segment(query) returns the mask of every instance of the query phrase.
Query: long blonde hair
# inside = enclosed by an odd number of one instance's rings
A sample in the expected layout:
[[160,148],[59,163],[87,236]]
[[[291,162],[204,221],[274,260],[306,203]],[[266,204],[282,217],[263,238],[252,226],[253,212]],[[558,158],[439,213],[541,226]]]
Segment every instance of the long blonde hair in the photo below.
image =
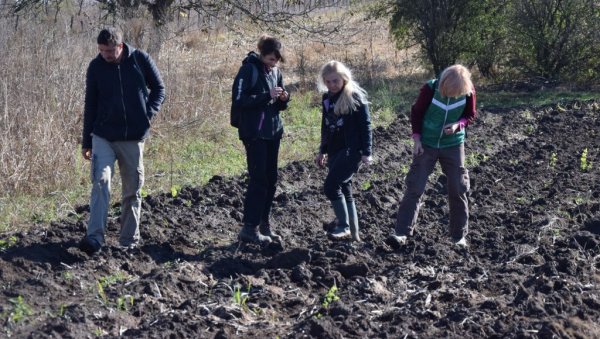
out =
[[473,90],[473,85],[471,79],[471,74],[467,68],[459,64],[458,64],[447,67],[441,74],[439,87],[441,95],[445,97],[456,97],[471,94]]
[[344,83],[341,95],[335,104],[334,113],[337,115],[343,115],[348,114],[362,104],[368,104],[367,97],[367,93],[357,82],[353,80],[351,72],[345,65],[338,61],[332,60],[322,66],[317,81],[317,86],[320,92],[327,92],[327,88],[324,82],[324,77],[330,74],[335,73],[341,77]]

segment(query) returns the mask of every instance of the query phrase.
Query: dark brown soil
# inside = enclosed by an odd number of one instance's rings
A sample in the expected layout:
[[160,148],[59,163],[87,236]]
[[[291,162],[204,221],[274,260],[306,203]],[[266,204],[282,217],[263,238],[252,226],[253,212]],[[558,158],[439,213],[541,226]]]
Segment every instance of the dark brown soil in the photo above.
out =
[[[0,337],[106,337],[207,338],[255,337],[260,338],[403,338],[407,337],[516,338],[600,338],[600,135],[599,100],[525,110],[481,112],[478,122],[468,130],[467,154],[471,175],[471,218],[468,250],[453,247],[447,234],[448,219],[445,180],[438,170],[430,179],[416,233],[403,248],[396,248],[386,241],[403,191],[405,171],[410,163],[409,121],[402,115],[388,128],[374,131],[376,164],[360,170],[355,182],[363,243],[355,244],[328,241],[324,229],[334,217],[322,192],[324,173],[309,162],[296,162],[282,168],[273,214],[273,223],[284,238],[284,244],[264,247],[241,245],[235,240],[240,226],[242,201],[246,178],[214,178],[205,187],[183,188],[178,196],[162,195],[145,198],[142,225],[143,247],[126,251],[116,247],[117,215],[111,215],[108,231],[108,245],[97,255],[90,258],[75,247],[85,230],[86,208],[58,223],[33,227],[26,232],[2,235],[1,240],[16,236],[16,243],[0,254]],[[585,148],[590,169],[581,169],[581,157]]]

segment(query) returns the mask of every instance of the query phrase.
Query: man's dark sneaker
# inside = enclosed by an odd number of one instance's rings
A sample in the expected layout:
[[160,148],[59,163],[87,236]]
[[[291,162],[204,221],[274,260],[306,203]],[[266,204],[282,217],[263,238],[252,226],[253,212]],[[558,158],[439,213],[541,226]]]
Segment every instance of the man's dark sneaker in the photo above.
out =
[[351,233],[351,232],[349,227],[345,227],[337,226],[329,235],[331,238],[336,240],[350,237]]
[[263,244],[267,244],[272,242],[272,240],[269,236],[263,235],[258,231],[257,227],[248,225],[244,225],[241,230],[239,234],[239,240],[243,242],[256,243]]
[[79,245],[79,249],[87,254],[91,256],[92,255],[96,253],[101,249],[101,245],[96,241],[86,236],[84,236],[80,242]]
[[278,234],[272,231],[270,224],[266,223],[261,223],[259,226],[259,230],[260,234],[266,236],[270,237],[272,241],[280,242],[282,241],[282,237]]

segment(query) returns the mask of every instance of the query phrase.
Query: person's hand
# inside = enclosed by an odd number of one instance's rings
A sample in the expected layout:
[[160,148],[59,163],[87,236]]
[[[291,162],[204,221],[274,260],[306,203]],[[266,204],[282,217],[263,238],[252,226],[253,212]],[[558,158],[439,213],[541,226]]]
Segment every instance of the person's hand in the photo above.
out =
[[421,155],[424,153],[424,149],[420,140],[414,140],[414,146],[413,153],[413,157],[416,157]]
[[270,95],[273,99],[277,98],[282,94],[283,90],[281,87],[275,87],[270,90]]
[[283,90],[279,96],[278,99],[283,102],[287,102],[289,99],[289,93],[287,91]]
[[361,162],[366,165],[370,165],[373,161],[373,160],[372,156],[368,155],[370,156],[363,155],[361,158]]
[[324,167],[325,165],[326,158],[326,154],[319,153],[316,157],[315,160],[315,164],[319,167]]
[[83,148],[82,151],[82,155],[85,160],[91,160],[92,154],[92,150],[89,148]]
[[450,135],[455,133],[460,130],[460,124],[458,123],[452,123],[444,126],[444,132],[446,135]]

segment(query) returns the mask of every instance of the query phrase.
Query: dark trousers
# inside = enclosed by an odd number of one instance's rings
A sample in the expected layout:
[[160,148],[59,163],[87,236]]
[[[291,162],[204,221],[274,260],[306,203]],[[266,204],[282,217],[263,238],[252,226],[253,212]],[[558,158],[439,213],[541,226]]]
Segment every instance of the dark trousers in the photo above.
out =
[[324,185],[324,191],[327,198],[331,201],[340,200],[343,196],[348,204],[353,201],[352,190],[352,177],[358,170],[362,156],[357,152],[353,152],[347,149],[343,149],[332,155],[329,155],[328,162],[328,173]]
[[248,225],[255,226],[259,225],[261,222],[268,223],[273,200],[276,190],[276,185],[278,177],[278,155],[280,143],[280,139],[271,140],[257,139],[243,141],[246,150],[249,181],[244,203],[244,213],[243,222]]
[[424,147],[424,154],[414,157],[406,178],[406,189],[398,210],[395,230],[397,235],[412,235],[415,227],[419,211],[421,197],[424,192],[428,178],[439,160],[443,172],[447,178],[450,219],[449,229],[451,237],[459,239],[467,234],[469,211],[467,195],[469,188],[469,180],[468,171],[464,166],[465,156],[463,143],[458,146],[439,149]]

